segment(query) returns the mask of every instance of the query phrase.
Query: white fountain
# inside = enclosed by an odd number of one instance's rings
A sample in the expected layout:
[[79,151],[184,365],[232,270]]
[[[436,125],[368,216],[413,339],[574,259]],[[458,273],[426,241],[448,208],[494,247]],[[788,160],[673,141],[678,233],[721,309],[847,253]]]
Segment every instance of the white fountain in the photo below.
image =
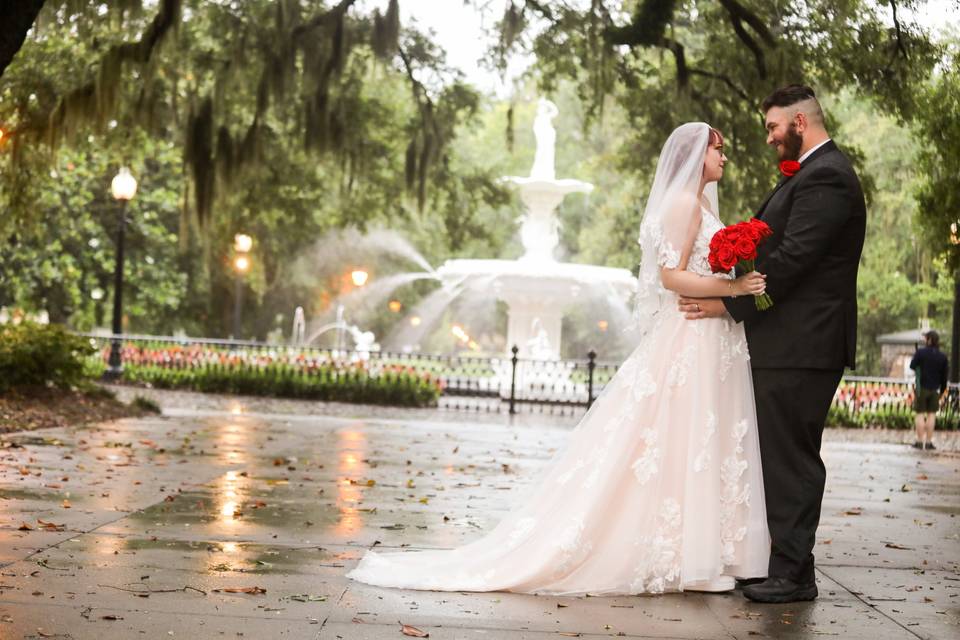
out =
[[520,357],[551,360],[560,359],[562,318],[567,311],[585,297],[584,291],[601,293],[608,299],[618,299],[625,304],[635,290],[636,278],[626,269],[557,262],[553,254],[559,242],[559,222],[554,211],[567,194],[590,193],[594,185],[574,179],[555,179],[555,152],[556,132],[551,122],[559,110],[550,100],[540,99],[533,128],[536,140],[536,155],[529,177],[510,176],[504,179],[518,186],[520,197],[528,211],[521,219],[521,239],[525,252],[519,260],[474,259],[448,260],[436,272],[447,286],[459,289],[479,280],[488,281],[491,293],[508,305],[507,349],[518,345]]

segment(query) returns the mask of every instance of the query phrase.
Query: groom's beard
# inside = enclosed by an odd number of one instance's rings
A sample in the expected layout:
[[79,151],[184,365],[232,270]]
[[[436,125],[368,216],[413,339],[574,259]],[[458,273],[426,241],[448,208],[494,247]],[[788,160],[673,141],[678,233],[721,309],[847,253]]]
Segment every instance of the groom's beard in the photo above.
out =
[[800,156],[800,152],[803,144],[803,137],[797,132],[795,123],[790,123],[785,136],[782,142],[780,160],[798,160]]

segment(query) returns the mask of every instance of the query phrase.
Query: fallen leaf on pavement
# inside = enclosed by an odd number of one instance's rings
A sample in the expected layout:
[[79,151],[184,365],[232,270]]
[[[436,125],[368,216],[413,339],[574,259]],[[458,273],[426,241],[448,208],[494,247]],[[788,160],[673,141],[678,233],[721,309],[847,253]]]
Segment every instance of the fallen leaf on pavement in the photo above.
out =
[[25,531],[29,531],[34,529],[32,526],[25,522],[22,522],[20,526],[19,525],[18,530]]
[[48,531],[65,531],[65,524],[58,524],[38,519],[37,521],[41,528]]
[[401,634],[412,637],[427,638],[430,634],[414,627],[397,622],[401,625]]
[[913,548],[908,547],[900,545],[895,543],[889,542],[888,541],[885,545],[886,549],[887,548],[902,550],[913,550]]
[[220,589],[213,589],[214,592],[237,593],[242,593],[255,595],[264,594],[266,593],[266,589],[258,586],[254,586],[250,587],[228,587]]
[[845,515],[858,516],[862,514],[862,509],[861,507],[857,507],[855,508],[849,509],[844,512]]
[[71,508],[71,504],[70,504],[69,500],[64,499],[61,506],[68,509]]
[[290,600],[300,602],[325,602],[329,596],[320,595],[300,594],[290,595],[289,598]]

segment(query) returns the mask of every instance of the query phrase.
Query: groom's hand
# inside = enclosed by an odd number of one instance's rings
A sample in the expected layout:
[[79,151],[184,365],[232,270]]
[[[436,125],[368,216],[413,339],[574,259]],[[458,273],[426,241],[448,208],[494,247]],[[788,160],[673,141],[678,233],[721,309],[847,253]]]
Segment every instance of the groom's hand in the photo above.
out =
[[680,297],[678,302],[679,310],[684,314],[686,319],[692,320],[696,319],[721,317],[727,314],[726,308],[722,301],[718,298],[694,298]]

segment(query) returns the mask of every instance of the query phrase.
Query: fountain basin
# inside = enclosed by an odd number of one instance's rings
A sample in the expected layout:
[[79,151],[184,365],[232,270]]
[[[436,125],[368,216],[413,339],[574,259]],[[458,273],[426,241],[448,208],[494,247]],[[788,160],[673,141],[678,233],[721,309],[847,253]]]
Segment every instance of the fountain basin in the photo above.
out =
[[627,269],[539,260],[526,256],[518,260],[474,259],[459,259],[446,261],[437,271],[442,281],[469,287],[472,280],[482,279],[490,288],[490,294],[508,304],[507,350],[517,345],[520,358],[558,360],[560,356],[562,318],[568,310],[578,304],[593,304],[597,294],[607,299],[627,300],[636,289],[636,278]]

